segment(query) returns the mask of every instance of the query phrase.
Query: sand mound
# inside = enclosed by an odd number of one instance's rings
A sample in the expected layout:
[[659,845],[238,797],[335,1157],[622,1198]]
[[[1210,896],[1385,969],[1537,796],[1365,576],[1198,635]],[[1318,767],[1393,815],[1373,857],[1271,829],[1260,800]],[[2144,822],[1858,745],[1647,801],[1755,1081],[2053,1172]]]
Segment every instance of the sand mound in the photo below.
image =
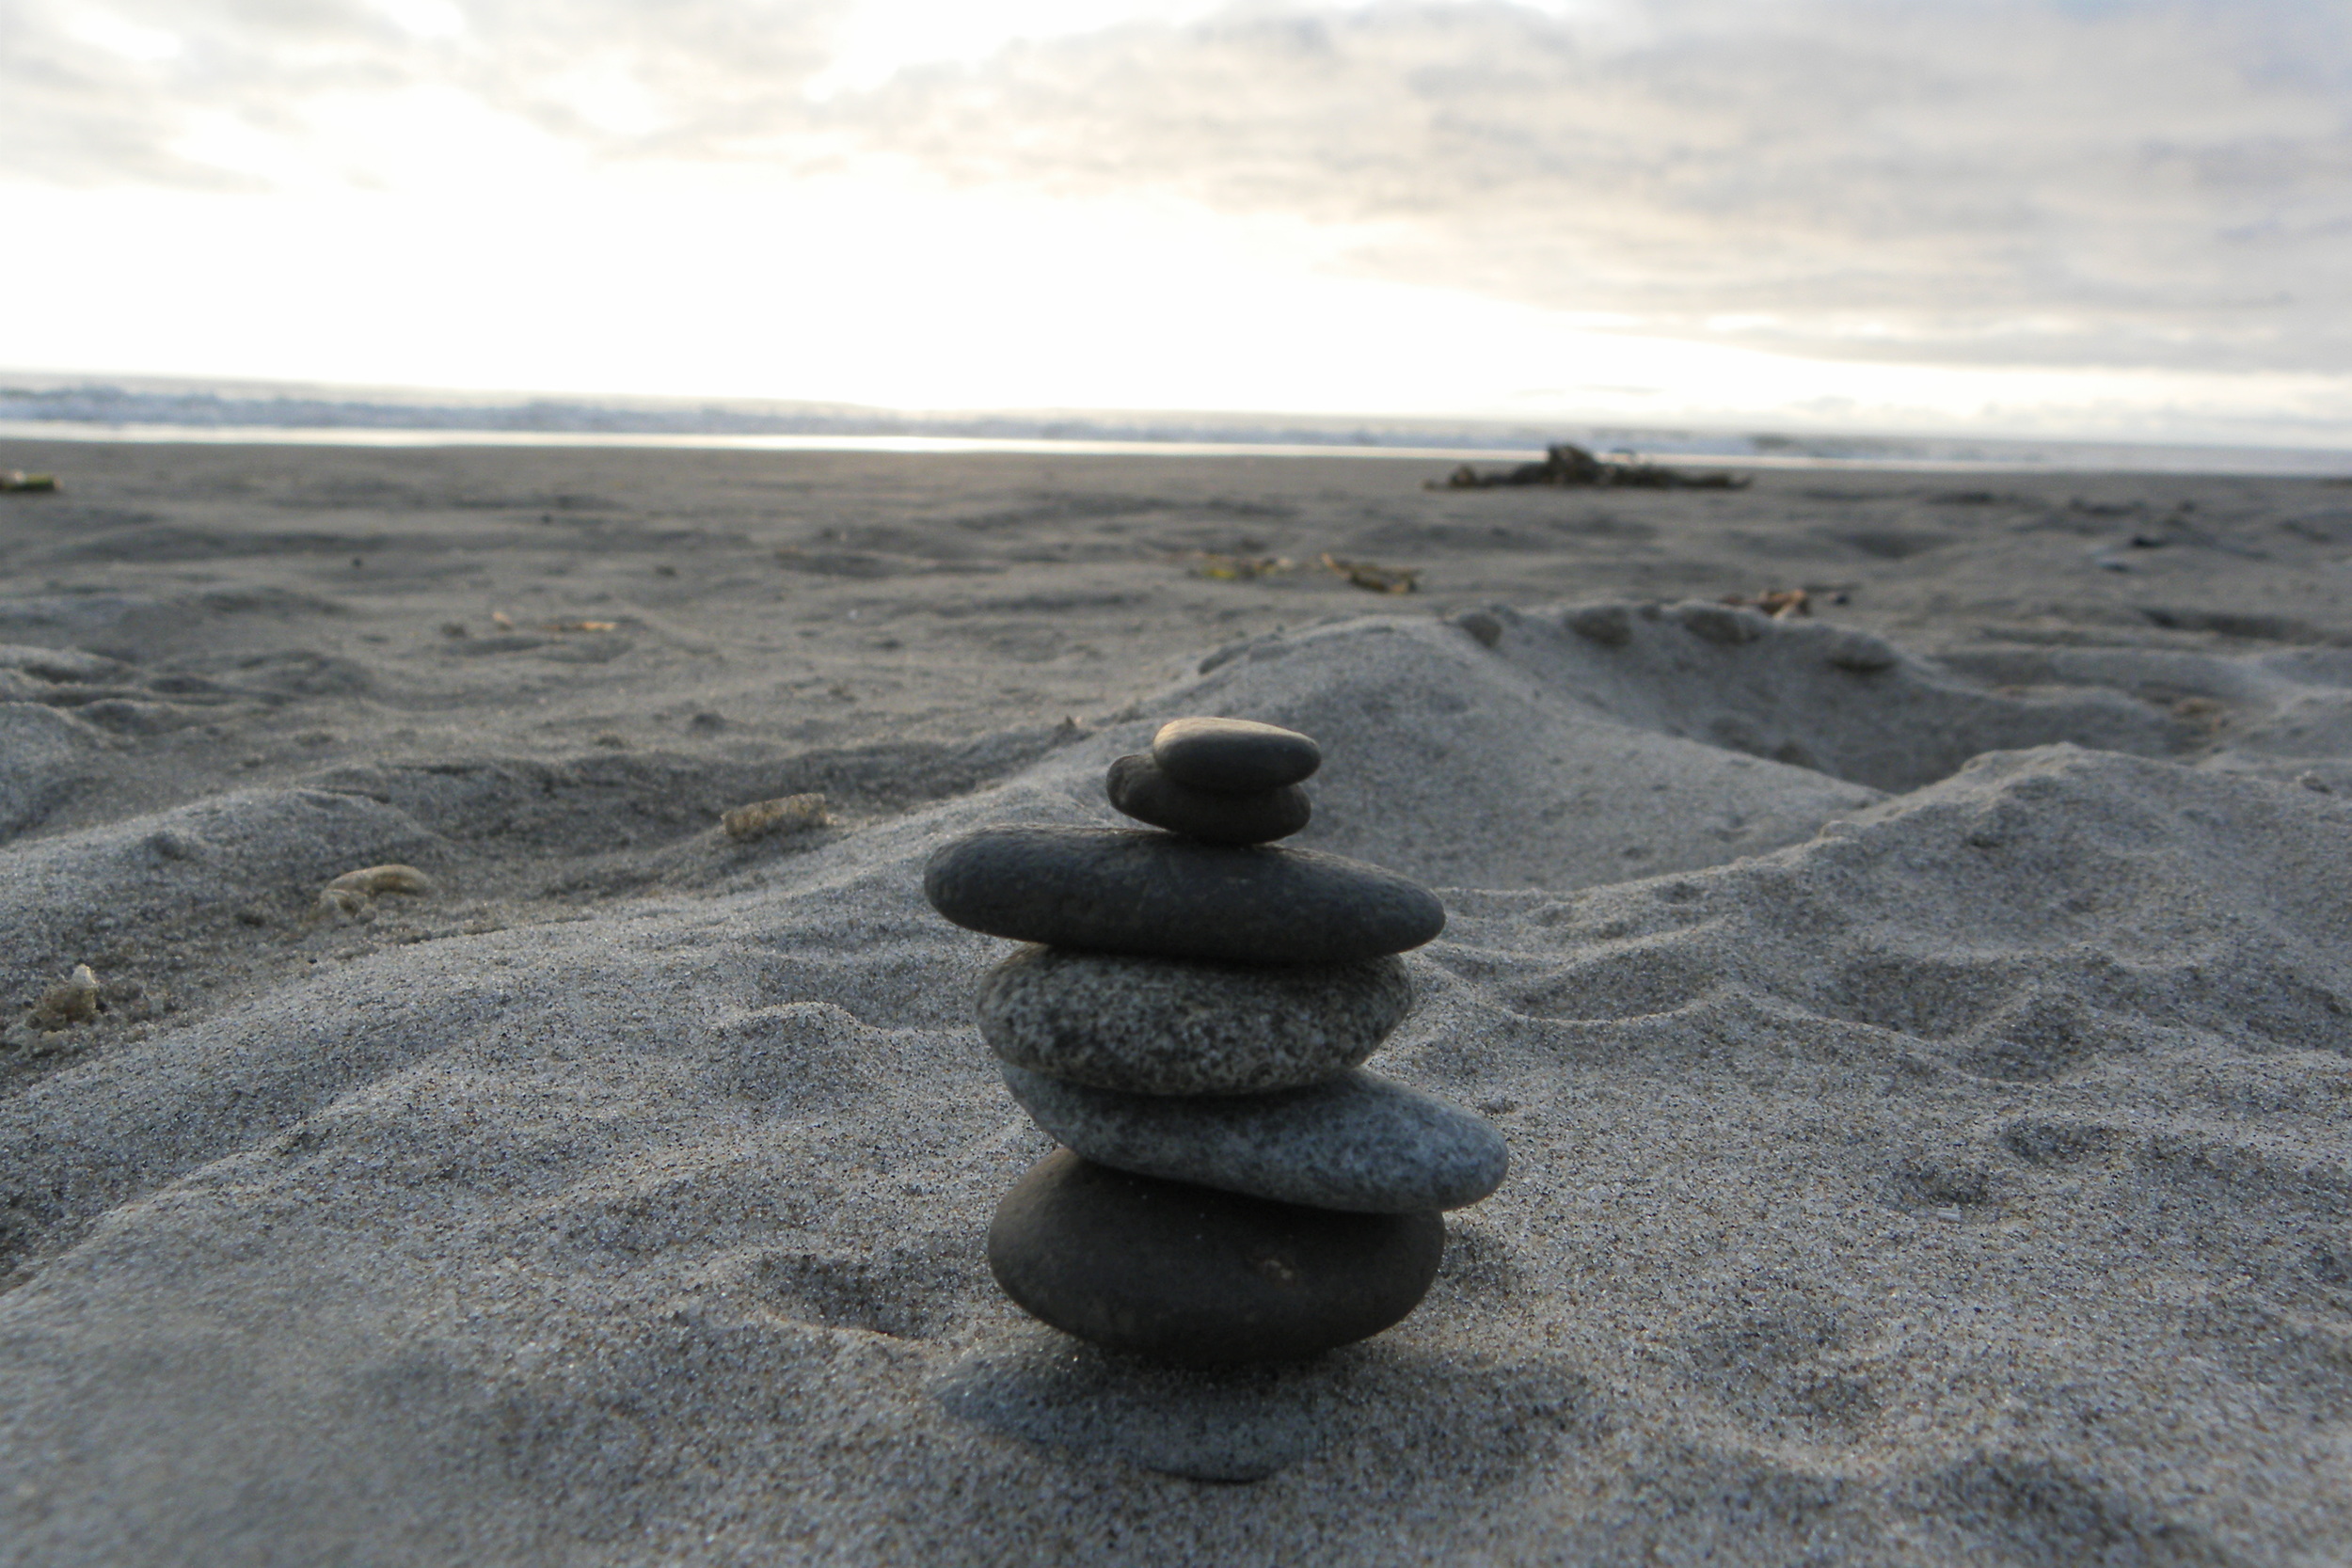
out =
[[0,842],[16,835],[44,820],[96,771],[106,738],[90,725],[54,709],[24,702],[0,703]]
[[441,843],[404,813],[352,794],[317,790],[235,793],[153,816],[26,844],[8,852],[7,882],[0,884],[0,987],[19,993],[62,975],[72,963],[97,954],[119,955],[119,962],[152,966],[161,948],[262,899],[303,906],[329,878],[383,860],[437,861]]
[[1375,616],[1229,647],[1204,662],[1204,673],[1147,704],[1152,713],[1213,712],[1290,725],[1324,738],[1328,766],[1312,786],[1318,816],[1301,840],[1452,886],[1568,888],[1721,863],[1804,839],[1832,816],[1947,775],[1980,752],[2063,740],[2156,756],[2185,750],[2199,731],[2169,712],[2091,681],[2043,681],[2038,689],[1988,690],[1858,631],[1708,604],[1600,603],[1522,613],[1502,607],[1444,622]]
[[[695,861],[675,832],[634,848],[674,879],[486,930],[342,950],[263,991],[31,1079],[1,1101],[0,1561],[879,1561],[2262,1562],[2328,1559],[2351,1537],[2339,1474],[2343,1411],[2352,1403],[2352,1178],[2340,1124],[2352,1080],[2352,908],[2326,873],[2352,854],[2352,806],[2205,752],[2212,730],[2085,666],[2050,665],[2007,694],[1851,633],[1690,608],[1621,605],[1437,621],[1374,617],[1248,642],[1091,733],[1016,736],[903,765],[935,783],[804,851]],[[1445,883],[1453,925],[1411,961],[1422,1003],[1375,1066],[1486,1110],[1512,1142],[1514,1177],[1455,1228],[1438,1291],[1398,1330],[1301,1369],[1182,1378],[1103,1358],[1030,1326],[988,1284],[979,1242],[993,1201],[1046,1144],[997,1088],[968,1013],[973,983],[1003,945],[945,926],[919,900],[920,862],[943,837],[986,822],[1105,819],[1101,767],[1184,710],[1295,722],[1327,743],[1311,841]],[[623,768],[357,770],[329,789],[258,792],[7,849],[10,958],[28,974],[70,957],[102,907],[132,929],[229,888],[296,887],[370,859],[414,858],[462,882],[504,830],[570,854],[679,780],[644,758]],[[2271,660],[2218,703],[2265,723],[2333,668]]]

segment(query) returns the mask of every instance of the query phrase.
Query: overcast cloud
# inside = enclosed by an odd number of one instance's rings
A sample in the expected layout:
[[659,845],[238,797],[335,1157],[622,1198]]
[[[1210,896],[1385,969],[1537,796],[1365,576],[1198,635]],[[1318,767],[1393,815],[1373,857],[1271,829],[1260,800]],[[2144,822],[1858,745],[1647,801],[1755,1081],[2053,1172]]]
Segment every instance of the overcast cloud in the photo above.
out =
[[[1073,196],[1166,191],[1232,213],[1290,214],[1360,230],[1351,264],[1369,275],[1626,319],[1626,325],[1824,356],[1952,362],[2341,372],[2352,365],[2352,2],[2276,0],[2165,6],[2093,0],[1643,0],[1534,8],[1501,3],[1243,7],[1184,24],[1129,24],[1012,45],[974,65],[915,66],[871,88],[813,97],[852,7],[809,0],[0,0],[0,131],[15,178],[215,187],[294,177],[217,150],[249,142],[300,150],[334,105],[370,98],[420,116],[478,113],[586,158],[757,162],[803,173],[897,156],[963,185],[1008,184]],[[367,182],[375,172],[319,150],[317,177]]]

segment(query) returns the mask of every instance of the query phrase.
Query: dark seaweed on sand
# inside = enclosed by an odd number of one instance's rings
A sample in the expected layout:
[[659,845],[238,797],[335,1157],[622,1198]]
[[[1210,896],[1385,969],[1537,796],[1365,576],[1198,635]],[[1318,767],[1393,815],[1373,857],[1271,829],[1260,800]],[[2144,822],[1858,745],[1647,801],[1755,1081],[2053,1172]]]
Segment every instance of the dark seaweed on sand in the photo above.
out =
[[1545,460],[1497,472],[1482,472],[1466,464],[1455,468],[1441,484],[1432,481],[1426,488],[1469,489],[1523,486],[1732,490],[1747,488],[1752,478],[1722,472],[1690,472],[1629,457],[1598,456],[1574,444],[1561,443],[1548,447]]

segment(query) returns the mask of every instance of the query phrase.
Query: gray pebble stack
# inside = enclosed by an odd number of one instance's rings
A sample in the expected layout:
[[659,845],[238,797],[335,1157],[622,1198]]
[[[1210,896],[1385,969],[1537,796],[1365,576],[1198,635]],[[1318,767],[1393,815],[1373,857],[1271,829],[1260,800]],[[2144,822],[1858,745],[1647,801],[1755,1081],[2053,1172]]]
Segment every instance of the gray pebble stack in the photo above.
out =
[[1012,1096],[1063,1148],[1032,1169],[1001,1204],[988,1238],[992,1272],[1018,1305],[1054,1326],[1108,1348],[1189,1365],[1307,1356],[1382,1330],[1410,1312],[1433,1281],[1444,1236],[1438,1212],[1479,1201],[1502,1180],[1508,1155],[1497,1130],[1466,1110],[1359,1069],[1411,1008],[1411,985],[1397,954],[1438,934],[1444,911],[1429,892],[1375,866],[1273,844],[1309,820],[1303,784],[1322,760],[1314,741],[1293,731],[1234,720],[1182,719],[1162,726],[1149,753],[1120,758],[1109,770],[1110,802],[1160,831],[992,829],[942,847],[925,869],[926,896],[954,923],[1025,942],[982,981],[980,1028]]

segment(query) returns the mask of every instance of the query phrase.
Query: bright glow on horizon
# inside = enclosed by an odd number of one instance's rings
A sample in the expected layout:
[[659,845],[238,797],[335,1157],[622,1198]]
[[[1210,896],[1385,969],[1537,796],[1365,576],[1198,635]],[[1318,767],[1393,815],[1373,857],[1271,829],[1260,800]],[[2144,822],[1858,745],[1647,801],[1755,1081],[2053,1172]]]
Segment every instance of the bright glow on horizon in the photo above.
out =
[[1333,237],[1293,225],[1221,223],[1152,204],[1076,209],[998,194],[949,195],[858,180],[762,192],[703,174],[643,171],[628,181],[583,177],[514,199],[494,194],[208,198],[141,193],[43,193],[20,200],[19,214],[98,242],[71,259],[19,258],[16,277],[50,305],[11,330],[10,355],[22,368],[488,391],[802,400],[914,409],[1209,410],[2051,434],[2312,445],[2352,421],[2352,385],[2338,377],[1974,369],[1810,361],[1741,348],[1603,331],[1569,316],[1457,293],[1330,276],[1315,263]]

